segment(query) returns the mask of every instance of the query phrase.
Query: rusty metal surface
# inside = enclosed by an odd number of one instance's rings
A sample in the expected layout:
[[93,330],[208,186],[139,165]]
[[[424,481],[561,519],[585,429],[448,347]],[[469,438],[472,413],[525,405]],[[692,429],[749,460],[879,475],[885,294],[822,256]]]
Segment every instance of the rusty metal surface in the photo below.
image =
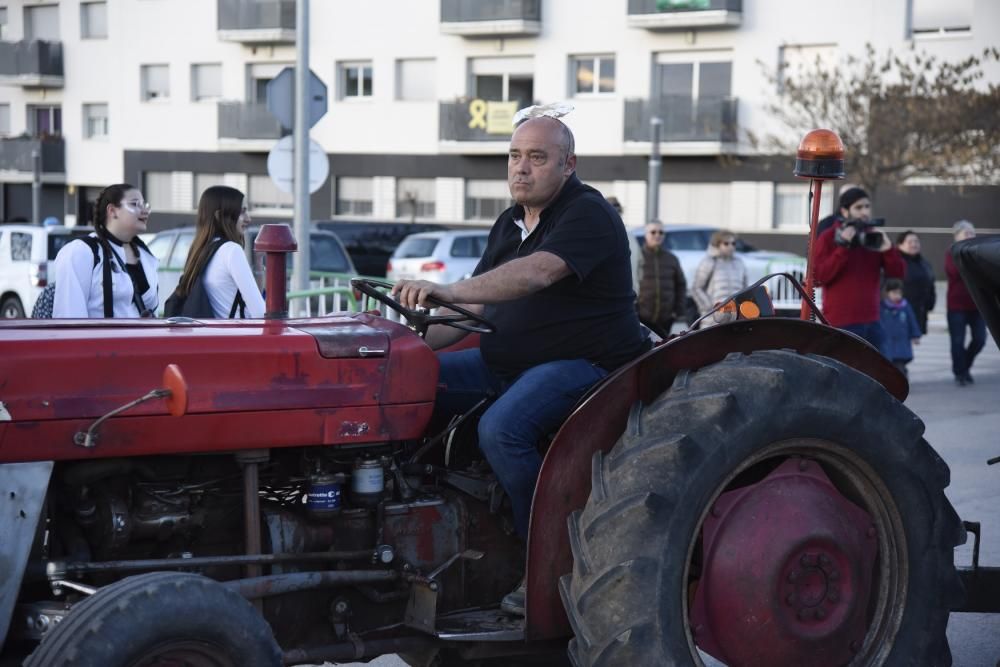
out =
[[221,583],[226,587],[246,598],[251,600],[305,591],[368,583],[389,582],[399,580],[399,573],[393,570],[345,570],[339,571],[304,572],[270,575]]
[[761,481],[720,495],[703,524],[701,575],[690,613],[691,631],[699,648],[727,664],[838,666],[848,663],[863,644],[877,548],[877,533],[871,516],[842,496],[816,462],[800,458],[787,460]]
[[624,430],[631,405],[640,398],[647,404],[670,386],[678,369],[699,368],[719,361],[732,352],[749,353],[756,350],[783,349],[826,356],[841,361],[878,381],[897,399],[904,400],[909,390],[906,378],[872,347],[860,338],[834,328],[812,322],[782,318],[771,318],[752,321],[738,321],[679,336],[652,350],[611,376],[583,402],[564,424],[546,454],[536,487],[529,530],[526,611],[526,636],[529,640],[550,639],[567,636],[571,633],[557,588],[558,578],[573,571],[566,521],[571,512],[584,507],[590,492],[591,459],[596,451],[608,452]]

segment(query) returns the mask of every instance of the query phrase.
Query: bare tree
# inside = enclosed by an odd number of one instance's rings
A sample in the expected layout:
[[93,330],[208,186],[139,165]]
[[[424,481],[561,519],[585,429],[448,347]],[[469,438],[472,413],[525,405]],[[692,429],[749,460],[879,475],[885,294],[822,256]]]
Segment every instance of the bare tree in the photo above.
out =
[[784,135],[747,133],[752,146],[767,153],[793,154],[798,140],[808,130],[822,127],[837,131],[845,145],[849,179],[865,186],[872,194],[881,186],[894,185],[915,177],[927,177],[960,184],[996,182],[1000,167],[1000,86],[984,81],[982,65],[1000,59],[1000,49],[988,48],[979,56],[951,63],[917,51],[878,54],[869,43],[862,57],[849,55],[838,63],[825,63],[819,58],[792,71],[786,66],[776,72],[759,62],[771,88],[765,110],[790,131]]

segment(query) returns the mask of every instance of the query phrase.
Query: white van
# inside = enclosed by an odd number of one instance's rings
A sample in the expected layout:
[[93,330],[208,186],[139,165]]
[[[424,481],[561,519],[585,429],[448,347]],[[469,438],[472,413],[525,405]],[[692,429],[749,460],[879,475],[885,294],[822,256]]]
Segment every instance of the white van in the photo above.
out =
[[27,224],[0,224],[0,318],[22,318],[31,313],[35,301],[47,284],[51,273],[51,264],[62,247],[73,239],[85,236],[94,231],[89,227],[40,226]]

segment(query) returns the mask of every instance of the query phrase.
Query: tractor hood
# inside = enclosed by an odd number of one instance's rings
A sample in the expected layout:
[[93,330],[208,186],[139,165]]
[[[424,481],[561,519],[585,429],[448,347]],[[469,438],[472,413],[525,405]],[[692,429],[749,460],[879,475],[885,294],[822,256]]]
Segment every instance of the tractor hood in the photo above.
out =
[[[0,462],[310,445],[374,442],[419,437],[430,417],[437,383],[438,363],[432,351],[406,327],[368,314],[348,314],[320,319],[245,321],[87,320],[12,321],[0,323]],[[96,447],[88,451],[73,443],[73,435],[100,417],[160,386],[166,365],[178,365],[189,389],[186,415],[171,418],[164,401],[153,399],[103,423]]]

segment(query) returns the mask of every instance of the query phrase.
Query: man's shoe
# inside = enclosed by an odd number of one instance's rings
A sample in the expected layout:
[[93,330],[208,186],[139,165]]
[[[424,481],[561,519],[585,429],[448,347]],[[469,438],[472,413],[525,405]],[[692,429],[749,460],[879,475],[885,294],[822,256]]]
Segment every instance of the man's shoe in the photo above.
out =
[[974,380],[970,373],[966,372],[964,376],[965,383],[968,384],[974,384]]
[[500,607],[503,612],[513,615],[521,616],[525,616],[526,581],[523,577],[521,581],[513,591],[504,596],[501,602]]
[[967,381],[965,377],[966,376],[957,376],[955,379],[955,383],[959,386],[965,386],[967,385]]

